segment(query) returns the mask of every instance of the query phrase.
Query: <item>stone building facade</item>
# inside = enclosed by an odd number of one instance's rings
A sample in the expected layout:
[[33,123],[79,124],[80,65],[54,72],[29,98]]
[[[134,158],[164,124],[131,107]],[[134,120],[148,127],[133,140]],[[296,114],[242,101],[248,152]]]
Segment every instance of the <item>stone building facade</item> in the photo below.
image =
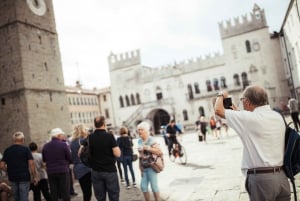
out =
[[12,143],[12,134],[17,131],[23,131],[27,142],[34,141],[40,144],[44,143],[49,137],[48,132],[53,128],[60,127],[68,133],[71,128],[67,101],[62,70],[61,59],[55,22],[52,1],[48,0],[31,1],[27,0],[10,0],[8,1],[0,1],[0,101],[0,151],[2,152],[6,147]]
[[297,98],[299,101],[300,95],[300,34],[299,36],[300,30],[300,0],[291,0],[282,25],[279,33],[280,37],[280,44],[281,46],[285,72],[286,77],[288,80],[289,87],[291,92],[291,96]]
[[119,54],[111,53],[108,58],[110,72],[111,86],[112,105],[115,116],[115,126],[118,127],[125,125],[134,129],[139,122],[146,119],[151,123],[154,132],[158,134],[160,126],[168,123],[170,119],[174,119],[182,124],[187,128],[194,128],[194,122],[203,114],[207,119],[214,114],[213,109],[213,101],[218,91],[225,89],[229,91],[235,104],[239,105],[239,98],[244,88],[250,84],[256,84],[265,87],[268,93],[271,107],[276,107],[290,95],[284,71],[278,34],[270,34],[265,16],[264,10],[255,4],[250,15],[246,15],[224,22],[219,22],[219,28],[223,49],[223,54],[206,55],[205,57],[194,58],[159,68],[155,68],[144,66],[141,62],[140,50]]
[[82,124],[89,128],[94,128],[94,117],[101,115],[105,116],[106,120],[107,126],[110,127],[114,124],[113,121],[113,114],[111,104],[110,88],[94,89],[84,89],[81,85],[79,80],[74,87],[70,86],[66,86],[66,92],[68,100],[68,106],[70,114],[69,118],[70,118],[72,129],[78,124]]

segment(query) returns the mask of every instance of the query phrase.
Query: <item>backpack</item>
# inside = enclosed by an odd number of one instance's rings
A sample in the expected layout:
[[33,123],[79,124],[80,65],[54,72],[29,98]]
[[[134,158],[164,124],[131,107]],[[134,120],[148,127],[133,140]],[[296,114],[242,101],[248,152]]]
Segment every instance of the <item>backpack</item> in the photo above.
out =
[[[91,157],[90,150],[89,135],[86,140],[87,144],[80,150],[79,157],[81,161],[85,166],[90,167],[91,165]],[[79,143],[81,146],[80,142],[79,140]]]
[[297,201],[297,195],[294,176],[300,172],[300,136],[298,132],[294,129],[289,126],[292,122],[288,124],[287,123],[285,119],[286,118],[283,118],[285,123],[286,128],[285,135],[285,143],[284,164],[284,170],[287,176],[290,180],[292,184],[293,188],[294,196],[294,200]]

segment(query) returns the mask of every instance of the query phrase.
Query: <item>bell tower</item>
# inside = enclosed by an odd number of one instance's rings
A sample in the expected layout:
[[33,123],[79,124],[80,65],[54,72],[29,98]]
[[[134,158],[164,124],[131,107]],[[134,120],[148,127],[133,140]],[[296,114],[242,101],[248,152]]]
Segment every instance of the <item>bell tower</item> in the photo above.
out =
[[33,141],[37,142],[40,146],[49,138],[48,133],[52,128],[58,127],[62,128],[65,132],[70,132],[71,126],[68,108],[67,95],[66,97],[60,54],[53,9],[52,0],[1,0],[0,3],[0,151],[2,152],[11,142],[11,136],[16,131],[20,131],[24,132],[27,142]]

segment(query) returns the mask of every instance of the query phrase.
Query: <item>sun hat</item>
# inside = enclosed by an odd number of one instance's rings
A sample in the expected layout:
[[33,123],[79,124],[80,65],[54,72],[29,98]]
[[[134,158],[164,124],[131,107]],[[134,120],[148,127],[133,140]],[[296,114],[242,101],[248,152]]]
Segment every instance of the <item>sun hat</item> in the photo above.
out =
[[60,128],[55,128],[50,131],[50,135],[54,137],[60,134],[65,134],[65,132]]

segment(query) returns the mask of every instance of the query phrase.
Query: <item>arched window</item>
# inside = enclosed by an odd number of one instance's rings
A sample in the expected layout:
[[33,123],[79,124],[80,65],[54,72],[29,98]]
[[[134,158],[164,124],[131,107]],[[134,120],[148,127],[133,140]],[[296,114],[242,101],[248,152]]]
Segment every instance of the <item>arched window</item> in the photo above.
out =
[[188,114],[187,110],[183,110],[183,115],[184,121],[187,121],[188,119]]
[[200,106],[198,110],[199,110],[199,116],[202,117],[200,116],[205,116],[204,107],[202,106]]
[[214,90],[217,90],[215,91],[219,90],[219,82],[217,78],[214,78],[213,81]]
[[135,105],[135,99],[133,94],[131,94],[131,104],[134,105]]
[[158,86],[156,88],[156,96],[157,100],[159,100],[163,99],[163,96],[161,88]]
[[130,103],[129,98],[126,94],[125,98],[126,102],[126,106],[130,106]]
[[209,80],[206,81],[207,90],[208,92],[212,91],[211,81]]
[[226,78],[223,76],[220,78],[221,82],[221,88],[227,88],[226,82]]
[[123,108],[124,106],[123,97],[121,96],[119,97],[120,107]]
[[241,84],[240,83],[240,79],[238,74],[234,74],[233,78],[234,80],[234,86],[240,86]]
[[136,96],[137,104],[141,104],[139,93],[137,93]]
[[198,82],[195,82],[194,84],[195,94],[200,94],[200,91]]
[[194,98],[192,86],[191,84],[188,84],[188,97],[189,99],[193,99]]
[[246,48],[246,52],[249,53],[251,52],[251,46],[249,40],[246,40],[245,44]]
[[241,75],[242,79],[243,89],[245,89],[248,85],[249,87],[249,82],[248,77],[246,72],[243,72]]

